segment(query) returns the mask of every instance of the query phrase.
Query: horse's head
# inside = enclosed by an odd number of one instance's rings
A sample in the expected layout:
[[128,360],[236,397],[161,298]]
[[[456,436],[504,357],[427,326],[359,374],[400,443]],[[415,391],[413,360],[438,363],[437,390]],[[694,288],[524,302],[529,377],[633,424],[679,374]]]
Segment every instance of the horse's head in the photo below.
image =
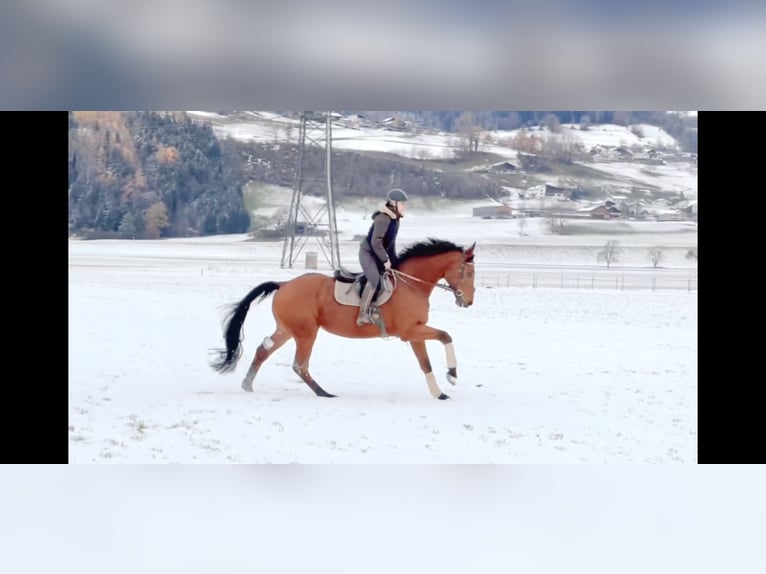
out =
[[469,307],[473,302],[475,291],[474,249],[476,244],[475,242],[469,248],[464,250],[460,256],[447,270],[444,275],[447,282],[455,295],[455,301],[458,306],[463,307]]

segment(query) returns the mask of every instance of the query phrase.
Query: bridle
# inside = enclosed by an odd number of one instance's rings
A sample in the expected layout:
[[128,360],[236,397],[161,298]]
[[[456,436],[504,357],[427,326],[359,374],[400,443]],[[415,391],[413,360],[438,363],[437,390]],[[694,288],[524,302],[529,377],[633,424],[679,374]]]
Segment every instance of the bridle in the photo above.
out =
[[[440,288],[453,293],[458,304],[462,307],[468,306],[463,297],[464,293],[460,288],[453,287],[452,285],[440,283],[432,283],[394,269],[391,269],[386,272],[391,273],[394,281],[394,289],[398,277],[404,283],[410,285],[410,284],[405,278],[413,280],[434,287]],[[474,264],[464,259],[461,265],[459,281],[463,281],[465,274],[465,268],[467,264]]]

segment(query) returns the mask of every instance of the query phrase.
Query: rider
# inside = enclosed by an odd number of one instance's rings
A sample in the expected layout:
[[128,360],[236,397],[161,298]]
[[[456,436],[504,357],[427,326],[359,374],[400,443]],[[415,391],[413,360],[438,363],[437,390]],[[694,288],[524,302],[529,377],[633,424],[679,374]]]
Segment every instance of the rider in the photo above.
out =
[[367,280],[361,299],[360,309],[356,322],[358,326],[372,322],[369,313],[369,307],[373,296],[380,281],[382,272],[390,270],[397,260],[395,244],[399,228],[399,221],[403,216],[405,203],[408,199],[406,193],[397,187],[387,193],[386,200],[372,216],[373,222],[366,237],[360,242],[359,257],[362,268]]

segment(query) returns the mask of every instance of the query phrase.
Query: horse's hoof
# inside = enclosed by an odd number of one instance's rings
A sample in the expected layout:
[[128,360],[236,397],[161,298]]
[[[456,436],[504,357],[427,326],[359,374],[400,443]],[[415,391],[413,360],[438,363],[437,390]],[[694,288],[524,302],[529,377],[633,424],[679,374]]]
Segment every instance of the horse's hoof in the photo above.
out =
[[445,400],[450,398],[449,396],[443,393],[437,398],[440,400]]
[[243,390],[244,390],[248,392],[253,392],[253,390],[252,383],[243,382],[241,386]]
[[456,369],[452,368],[448,370],[447,375],[446,377],[448,382],[454,386],[457,382],[457,376]]

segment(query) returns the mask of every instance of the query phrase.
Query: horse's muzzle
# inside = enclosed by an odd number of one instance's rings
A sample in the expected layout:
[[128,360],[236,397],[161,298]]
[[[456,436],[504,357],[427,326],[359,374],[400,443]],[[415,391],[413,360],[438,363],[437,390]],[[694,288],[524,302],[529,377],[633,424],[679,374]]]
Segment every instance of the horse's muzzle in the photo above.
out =
[[455,295],[455,304],[462,308],[466,308],[470,306],[473,302],[468,302],[463,298],[463,294],[462,291],[457,291]]

